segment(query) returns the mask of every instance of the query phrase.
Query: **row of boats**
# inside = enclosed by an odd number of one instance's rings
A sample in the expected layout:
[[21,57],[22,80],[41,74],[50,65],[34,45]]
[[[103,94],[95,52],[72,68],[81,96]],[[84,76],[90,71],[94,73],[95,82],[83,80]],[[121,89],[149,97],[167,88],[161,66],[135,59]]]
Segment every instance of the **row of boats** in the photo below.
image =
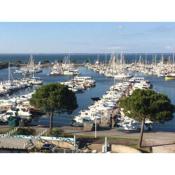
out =
[[30,55],[29,62],[28,61],[27,65],[23,66],[18,69],[16,69],[14,73],[18,74],[22,74],[24,76],[30,75],[35,73],[39,73],[42,72],[41,63],[40,61],[38,64],[35,64],[34,60],[32,55]]
[[32,115],[32,111],[34,111],[34,109],[30,106],[29,101],[32,96],[32,94],[36,91],[34,91],[27,94],[18,96],[10,97],[5,99],[1,99],[0,102],[0,122],[2,123],[6,123],[10,117],[16,118],[25,119],[29,121],[31,120]]
[[74,64],[70,62],[70,58],[67,56],[63,59],[65,60],[61,63],[57,62],[57,61],[51,65],[50,75],[66,75],[75,76],[80,74],[78,70],[79,69],[76,69]]
[[[29,101],[35,91],[33,87],[33,91],[23,95],[16,95],[11,96],[12,93],[23,89],[32,87],[36,85],[41,85],[44,83],[43,82],[39,77],[35,77],[35,73],[43,72],[42,71],[40,61],[37,65],[36,63],[35,65],[33,57],[31,54],[28,64],[15,70],[14,72],[11,71],[10,63],[9,62],[8,71],[8,80],[2,81],[0,83],[0,95],[4,97],[2,98],[1,96],[0,103],[0,123],[7,123],[9,119],[16,119],[20,120],[31,121],[32,117],[32,115],[35,110],[30,106]],[[24,77],[19,79],[14,79],[13,77],[13,73],[17,74],[20,74]]]
[[125,93],[129,85],[128,81],[124,83],[119,83],[114,85],[102,96],[100,100],[96,101],[95,101],[93,105],[89,106],[87,110],[82,110],[78,116],[75,116],[73,121],[79,124],[79,125],[83,125],[83,122],[87,121],[98,122],[104,118],[105,118],[109,119],[112,115],[114,110],[117,106],[116,105],[119,100]]
[[174,80],[175,78],[175,68],[174,57],[172,62],[170,58],[168,58],[168,61],[162,56],[161,60],[157,61],[156,58],[151,63],[146,61],[145,59],[144,62],[141,56],[139,59],[139,61],[132,62],[130,63],[126,63],[123,53],[122,55],[121,53],[120,57],[116,57],[116,55],[111,55],[111,57],[108,63],[103,63],[99,62],[99,60],[96,61],[95,64],[91,64],[87,63],[86,65],[87,67],[96,71],[100,73],[101,74],[103,74],[108,77],[113,77],[118,80],[127,79],[131,78],[135,73],[142,73],[146,75],[154,75],[159,77],[163,77],[166,80]]
[[127,69],[130,71],[139,72],[140,72],[146,75],[155,75],[155,76],[164,78],[166,80],[175,80],[175,64],[170,62],[168,62],[164,63],[162,60],[161,62],[154,64],[156,63],[152,64],[138,63],[134,63],[131,65],[129,65]]
[[4,95],[11,94],[13,92],[17,92],[15,91],[23,89],[29,87],[30,87],[34,85],[40,85],[44,82],[43,81],[37,78],[26,78],[24,79],[19,80],[15,79],[17,80],[13,80],[1,81],[0,84],[0,95]]
[[133,71],[128,71],[127,66],[126,68],[125,60],[123,54],[122,55],[121,53],[120,58],[116,58],[116,56],[115,55],[111,55],[111,57],[108,63],[103,63],[98,60],[96,60],[95,64],[92,64],[88,63],[85,65],[87,68],[97,72],[100,74],[102,74],[107,77],[111,77],[117,80],[125,80],[130,79],[133,75]]
[[[11,67],[9,62],[8,71],[8,79],[3,81],[0,81],[0,95],[4,95],[11,94],[13,92],[17,92],[15,91],[30,87],[34,85],[42,85],[43,83],[43,82],[39,77],[35,77],[35,73],[29,74],[32,76],[25,76],[22,78],[18,79],[14,79],[13,74],[14,72],[11,71]],[[33,70],[32,68],[31,70]]]
[[[73,120],[73,125],[76,126],[83,126],[84,122],[90,121],[91,122],[95,125],[95,124],[99,124],[103,122],[102,121],[106,120],[111,121],[111,117],[117,119],[115,120],[117,128],[122,130],[129,131],[136,131],[140,130],[141,124],[141,123],[135,120],[130,118],[123,113],[123,109],[120,109],[118,105],[119,100],[124,96],[127,96],[132,94],[135,89],[149,89],[152,87],[150,82],[144,79],[144,77],[133,77],[128,80],[121,82],[116,83],[112,86],[109,89],[98,101],[95,101],[93,105],[89,106],[87,110],[84,110],[80,111],[79,115],[75,116]],[[147,129],[151,129],[152,125],[152,121],[146,121],[145,124],[145,128]]]
[[74,92],[82,92],[88,88],[94,87],[96,83],[96,81],[90,77],[88,76],[76,76],[70,80],[65,82],[61,82],[61,84],[63,84],[67,86],[68,86],[69,90],[72,90]]
[[[62,62],[55,61],[54,63],[51,63],[51,66],[49,75],[70,75],[70,76],[74,75],[78,75],[80,74],[78,70],[79,69],[76,69],[74,64],[72,63],[71,62],[69,56],[65,56],[65,57]],[[36,65],[32,55],[30,55],[29,61],[26,66],[22,66],[14,71],[14,73],[18,74],[22,74],[24,76],[33,75],[31,74],[39,73],[43,71],[41,66],[41,62],[37,62],[39,63],[37,64]]]

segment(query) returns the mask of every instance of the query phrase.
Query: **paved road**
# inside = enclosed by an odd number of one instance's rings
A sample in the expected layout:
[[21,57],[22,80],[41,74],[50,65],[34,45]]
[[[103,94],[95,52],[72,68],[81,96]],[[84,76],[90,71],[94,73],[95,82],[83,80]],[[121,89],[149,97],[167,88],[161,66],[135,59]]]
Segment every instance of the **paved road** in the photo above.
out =
[[[159,145],[170,144],[174,144],[175,142],[175,132],[146,132],[143,137],[144,141],[144,145],[147,146]],[[111,136],[115,137],[128,138],[138,139],[139,137],[139,133],[128,133],[119,131],[115,129],[113,129],[109,130],[97,131],[97,136],[106,136],[110,137]],[[70,127],[63,127],[64,131],[70,133],[77,133],[79,135],[89,135],[93,136],[94,135],[94,131],[89,132],[85,132],[81,130],[76,130],[76,128]]]

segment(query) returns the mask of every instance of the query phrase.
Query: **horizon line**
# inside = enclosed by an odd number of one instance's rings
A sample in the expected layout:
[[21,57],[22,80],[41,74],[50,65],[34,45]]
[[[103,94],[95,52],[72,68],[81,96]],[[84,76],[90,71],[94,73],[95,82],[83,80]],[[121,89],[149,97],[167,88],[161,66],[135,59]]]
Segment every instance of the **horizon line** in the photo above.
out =
[[40,55],[38,54],[43,55],[47,55],[45,54],[53,55],[62,54],[67,55],[65,54],[70,55],[72,54],[73,55],[90,54],[88,55],[95,54],[121,54],[119,53],[126,54],[171,54],[175,53],[175,52],[71,52],[67,53],[65,52],[53,53],[47,52],[49,53],[41,53],[43,52],[39,53],[35,53],[21,52],[17,53],[19,52],[15,53],[0,53],[0,55],[12,55],[10,54],[17,55],[17,54],[20,55],[18,54],[25,55]]

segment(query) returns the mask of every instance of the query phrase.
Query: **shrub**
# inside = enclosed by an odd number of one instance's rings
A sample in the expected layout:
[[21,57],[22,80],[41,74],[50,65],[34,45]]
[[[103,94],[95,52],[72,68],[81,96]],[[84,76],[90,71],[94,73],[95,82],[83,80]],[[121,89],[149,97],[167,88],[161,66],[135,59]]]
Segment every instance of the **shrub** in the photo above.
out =
[[18,128],[15,134],[16,135],[35,135],[35,130],[31,128]]
[[57,128],[53,128],[51,132],[48,134],[51,136],[57,137],[62,136],[64,131],[61,129]]

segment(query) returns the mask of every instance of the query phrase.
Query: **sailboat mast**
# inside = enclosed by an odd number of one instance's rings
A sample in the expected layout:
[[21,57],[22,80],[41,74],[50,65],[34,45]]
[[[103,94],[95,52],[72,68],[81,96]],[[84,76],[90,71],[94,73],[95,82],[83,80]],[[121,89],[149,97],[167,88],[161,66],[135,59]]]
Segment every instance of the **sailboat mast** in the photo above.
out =
[[8,81],[11,82],[11,75],[10,77],[11,71],[10,67],[10,63],[9,61],[8,68]]
[[162,64],[164,64],[164,58],[162,53]]
[[155,65],[157,65],[157,55],[155,55]]

